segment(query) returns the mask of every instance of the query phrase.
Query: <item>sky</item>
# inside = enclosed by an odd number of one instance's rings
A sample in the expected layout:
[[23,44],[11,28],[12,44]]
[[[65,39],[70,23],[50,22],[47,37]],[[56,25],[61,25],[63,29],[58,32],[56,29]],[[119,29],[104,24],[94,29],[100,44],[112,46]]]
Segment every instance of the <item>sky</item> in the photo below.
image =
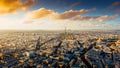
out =
[[81,30],[98,29],[120,29],[120,0],[0,0],[0,30],[6,29],[10,30],[14,29],[12,30],[64,30],[66,26],[66,28],[72,30]]

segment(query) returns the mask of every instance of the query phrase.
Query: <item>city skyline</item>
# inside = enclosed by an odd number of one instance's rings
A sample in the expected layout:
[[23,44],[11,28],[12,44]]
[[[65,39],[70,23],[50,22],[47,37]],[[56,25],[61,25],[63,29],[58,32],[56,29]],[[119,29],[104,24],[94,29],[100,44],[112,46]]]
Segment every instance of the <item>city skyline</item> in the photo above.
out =
[[5,30],[3,29],[12,30],[40,30],[38,29],[45,30],[64,30],[66,26],[68,28],[66,29],[75,30],[80,30],[97,29],[120,29],[120,0],[105,0],[107,1],[102,0],[98,1],[98,0],[61,0],[0,0],[0,30]]

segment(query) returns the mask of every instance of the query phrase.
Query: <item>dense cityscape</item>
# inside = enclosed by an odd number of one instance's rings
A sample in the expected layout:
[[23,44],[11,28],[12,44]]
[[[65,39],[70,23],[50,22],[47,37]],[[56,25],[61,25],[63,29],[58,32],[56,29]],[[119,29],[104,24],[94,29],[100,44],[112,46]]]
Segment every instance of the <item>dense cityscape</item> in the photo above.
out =
[[120,68],[120,33],[119,29],[118,31],[70,31],[64,30],[66,31],[53,31],[49,32],[41,31],[26,31],[28,32],[22,31],[16,31],[4,32],[0,32],[0,68]]

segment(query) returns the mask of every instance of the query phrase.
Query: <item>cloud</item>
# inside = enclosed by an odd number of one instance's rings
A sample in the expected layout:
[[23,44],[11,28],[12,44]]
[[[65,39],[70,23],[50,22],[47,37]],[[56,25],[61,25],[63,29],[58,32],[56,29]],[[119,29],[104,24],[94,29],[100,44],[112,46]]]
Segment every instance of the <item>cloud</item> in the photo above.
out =
[[73,7],[79,4],[79,2],[78,2],[71,4],[70,7]]
[[111,20],[119,16],[120,15],[116,14],[111,16],[110,17],[109,15],[107,19],[110,20]]
[[[54,11],[50,9],[42,8],[40,8],[40,9],[28,12],[26,15],[26,17],[28,21],[26,21],[24,22],[31,23],[36,19],[40,19],[45,17],[50,19],[51,20],[65,20],[69,19],[72,20],[87,21],[96,21],[101,22],[114,19],[115,18],[119,16],[120,15],[115,14],[117,15],[110,16],[106,15],[96,16],[83,16],[82,14],[92,11],[96,10],[96,8],[89,9],[85,10],[87,9],[74,10],[70,10],[60,13]],[[30,22],[29,20],[30,18]]]
[[96,8],[88,9],[89,10],[84,9],[76,10],[70,10],[60,13],[58,13],[50,9],[42,8],[40,8],[40,9],[27,12],[25,16],[26,16],[27,19],[38,19],[46,17],[49,17],[49,19],[54,20],[60,20],[69,19],[81,14],[91,11],[96,10]]
[[35,21],[33,20],[23,20],[22,22],[25,24],[29,24]]
[[66,11],[62,13],[55,13],[51,14],[50,18],[55,20],[58,19],[56,20],[61,19],[69,19],[77,15],[78,15],[88,12],[89,10],[82,9],[80,10],[72,10]]
[[[88,9],[72,10],[70,10],[60,13],[56,12],[50,9],[42,8],[40,8],[40,9],[27,12],[25,15],[26,18],[24,23],[31,23],[36,19],[38,19],[45,18],[45,17],[51,20],[63,20],[70,19],[82,14],[87,13],[87,12],[96,10],[96,8]],[[28,20],[28,21],[27,22],[27,20]],[[30,21],[29,22],[29,20],[30,20]],[[31,22],[31,20],[32,20],[32,21]]]
[[37,0],[26,0],[24,4],[23,2],[23,7],[28,7],[34,4]]
[[81,3],[79,2],[75,2],[75,3],[68,5],[70,6],[66,6],[63,8],[72,8],[78,5],[79,4]]
[[91,8],[93,9],[87,9],[89,10],[84,9],[76,10],[69,10],[62,13],[54,13],[49,17],[54,20],[69,19],[72,18],[78,15],[80,15],[86,13],[90,11],[93,11],[97,9],[95,8]]
[[115,7],[120,5],[120,2],[118,1],[117,1],[113,3],[107,8],[111,9]]
[[94,21],[95,20],[99,22],[103,22],[105,20],[111,20],[117,17],[118,16],[120,15],[115,14],[117,15],[110,16],[106,15],[100,16],[83,16],[79,15],[73,18],[73,20],[88,21]]
[[40,9],[28,12],[26,15],[26,17],[33,19],[36,19],[45,17],[49,15],[50,14],[54,13],[54,11],[52,10],[47,9],[43,8],[40,8]]
[[0,14],[2,14],[14,12],[19,9],[24,9],[28,7],[29,6],[30,6],[35,3],[36,0],[26,0],[23,2],[20,0],[0,0]]
[[120,12],[120,9],[118,9],[113,12]]
[[82,23],[81,22],[81,27],[92,27],[95,26],[93,27],[99,26],[99,24],[87,21],[88,22]]

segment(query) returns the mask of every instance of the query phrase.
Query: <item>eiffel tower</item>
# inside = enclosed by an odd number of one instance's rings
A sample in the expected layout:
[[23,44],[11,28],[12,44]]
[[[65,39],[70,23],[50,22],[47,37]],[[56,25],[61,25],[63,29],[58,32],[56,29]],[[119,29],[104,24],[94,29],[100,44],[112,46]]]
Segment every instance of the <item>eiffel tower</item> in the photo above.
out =
[[35,50],[39,50],[40,48],[40,37],[39,37],[35,46]]
[[66,27],[65,28],[64,39],[67,40],[73,39],[72,38],[72,34],[68,31]]

